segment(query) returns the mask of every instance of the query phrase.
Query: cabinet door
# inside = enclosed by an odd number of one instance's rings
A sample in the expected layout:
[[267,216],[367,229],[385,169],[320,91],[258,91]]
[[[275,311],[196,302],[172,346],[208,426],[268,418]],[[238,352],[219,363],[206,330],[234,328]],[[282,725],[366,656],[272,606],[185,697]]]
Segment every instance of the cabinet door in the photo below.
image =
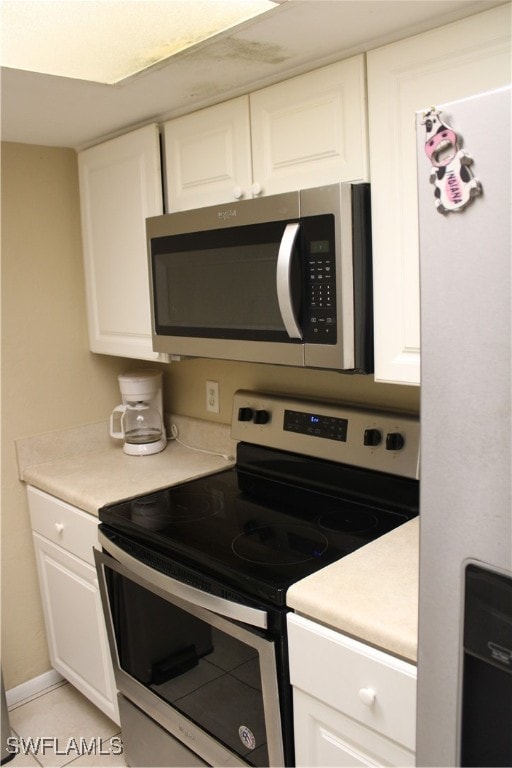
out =
[[114,721],[119,722],[116,691],[106,635],[95,569],[35,532],[33,535],[47,636],[52,665],[58,671],[89,699]]
[[145,218],[163,213],[159,136],[157,125],[151,125],[81,152],[78,157],[84,257],[90,348],[95,352],[141,359],[159,360],[159,355],[152,352],[148,264],[145,228]]
[[295,687],[293,691],[296,764],[299,768],[329,767],[336,768],[362,766],[413,766],[415,762],[414,752],[408,750],[396,743],[385,738],[351,718]]
[[171,212],[211,205],[251,196],[251,166],[248,98],[244,96],[167,122],[164,127],[165,167],[167,210]]
[[259,189],[266,195],[344,181],[366,180],[368,176],[367,165],[367,130],[365,90],[365,65],[363,56],[357,56],[254,92],[250,97],[253,168],[253,179],[256,193]]
[[503,86],[510,81],[510,5],[506,5],[368,53],[368,91],[372,208],[375,332],[375,377],[378,381],[408,384],[420,384],[419,269],[417,183],[429,184],[428,178],[417,180],[415,117],[417,111]]

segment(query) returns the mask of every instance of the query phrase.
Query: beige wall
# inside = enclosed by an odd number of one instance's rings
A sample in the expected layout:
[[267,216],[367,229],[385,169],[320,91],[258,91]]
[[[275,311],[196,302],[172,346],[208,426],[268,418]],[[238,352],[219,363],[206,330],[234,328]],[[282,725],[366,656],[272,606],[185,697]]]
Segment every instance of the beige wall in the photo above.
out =
[[127,367],[126,360],[93,355],[88,351],[83,280],[76,157],[74,151],[17,144],[2,143],[1,165],[2,243],[2,444],[1,550],[2,562],[2,664],[6,688],[11,688],[50,669],[43,625],[24,487],[18,479],[14,443],[16,438],[104,419],[119,399],[116,374]]
[[[142,365],[136,361],[91,354],[88,349],[83,279],[76,155],[70,150],[6,143],[2,144],[2,495],[2,663],[6,687],[11,688],[43,673],[50,668],[40,604],[28,513],[23,484],[18,479],[14,443],[17,438],[105,419],[119,400],[117,373]],[[232,392],[241,387],[344,401],[419,410],[418,389],[376,384],[371,377],[353,376],[264,365],[241,364],[214,360],[189,360],[160,366],[164,372],[166,411],[230,423]],[[219,416],[206,413],[205,380],[219,381],[221,408]]]
[[[324,399],[339,402],[357,403],[419,412],[419,388],[374,383],[373,376],[349,375],[323,371],[307,370],[278,366],[237,363],[227,361],[191,359],[165,366],[165,390],[164,395],[166,411],[229,423],[231,418],[232,396],[236,389],[243,388],[276,393],[284,393]],[[220,407],[219,416],[206,412],[206,380],[219,381]]]

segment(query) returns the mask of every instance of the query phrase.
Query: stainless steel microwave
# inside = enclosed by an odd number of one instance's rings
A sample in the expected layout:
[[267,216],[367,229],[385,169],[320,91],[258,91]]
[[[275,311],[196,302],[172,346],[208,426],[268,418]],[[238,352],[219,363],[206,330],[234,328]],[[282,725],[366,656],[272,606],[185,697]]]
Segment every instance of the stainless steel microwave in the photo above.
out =
[[373,338],[370,192],[369,183],[332,185],[158,216],[146,220],[149,260],[154,351],[176,355],[214,358],[367,373],[373,372]]

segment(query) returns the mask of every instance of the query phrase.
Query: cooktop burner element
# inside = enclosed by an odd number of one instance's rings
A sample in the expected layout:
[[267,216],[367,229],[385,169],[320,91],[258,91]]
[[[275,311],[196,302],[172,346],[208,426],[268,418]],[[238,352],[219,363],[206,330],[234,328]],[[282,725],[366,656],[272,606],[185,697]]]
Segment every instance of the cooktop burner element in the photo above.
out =
[[302,525],[265,525],[256,527],[249,532],[243,533],[236,536],[232,543],[233,551],[240,557],[253,563],[280,565],[287,565],[303,563],[322,556],[328,547],[328,539],[320,532]]
[[159,530],[163,528],[167,525],[168,517],[168,505],[162,494],[149,495],[132,501],[131,505],[131,519],[136,525],[153,530]]
[[179,522],[192,523],[217,514],[223,501],[210,492],[199,492],[182,487],[178,487],[133,500],[130,505],[131,511],[131,520],[136,524],[146,528],[161,529]]
[[[237,439],[237,466],[138,498],[102,507],[99,516],[105,527],[150,552],[194,569],[254,598],[284,607],[287,588],[294,582],[322,568],[388,532],[417,515],[419,491],[417,477],[419,424],[414,417],[321,405],[241,392],[235,394],[232,433]],[[247,409],[267,414],[266,423],[247,421]],[[386,440],[388,434],[400,434],[401,441]],[[401,444],[400,450],[388,448]]]

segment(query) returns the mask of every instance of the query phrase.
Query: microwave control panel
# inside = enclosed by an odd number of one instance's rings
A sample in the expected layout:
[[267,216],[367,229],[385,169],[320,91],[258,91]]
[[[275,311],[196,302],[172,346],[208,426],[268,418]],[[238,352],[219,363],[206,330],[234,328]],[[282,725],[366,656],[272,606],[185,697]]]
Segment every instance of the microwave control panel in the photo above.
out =
[[[312,252],[307,258],[306,274],[308,305],[308,315],[306,319],[304,331],[306,340],[311,342],[330,343],[336,343],[336,275],[334,255],[329,253],[316,254]],[[317,243],[313,242],[311,244],[312,249]],[[329,241],[323,241],[327,246]]]
[[314,217],[306,217],[301,220],[303,235],[302,247],[304,256],[305,310],[303,321],[304,341],[312,343],[335,344],[337,340],[336,305],[336,272],[333,216],[328,215]]

